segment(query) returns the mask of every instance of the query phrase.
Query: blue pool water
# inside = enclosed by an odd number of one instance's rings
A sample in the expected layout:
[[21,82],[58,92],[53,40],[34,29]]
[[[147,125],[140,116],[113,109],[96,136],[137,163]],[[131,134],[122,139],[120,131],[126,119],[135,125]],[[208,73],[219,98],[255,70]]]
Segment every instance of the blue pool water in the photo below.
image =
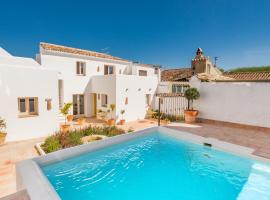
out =
[[270,199],[270,166],[256,161],[219,151],[206,147],[175,139],[159,133],[154,133],[148,136],[110,147],[67,160],[42,167],[44,173],[52,184],[61,198],[65,200],[87,199],[92,200],[184,200],[266,200]]

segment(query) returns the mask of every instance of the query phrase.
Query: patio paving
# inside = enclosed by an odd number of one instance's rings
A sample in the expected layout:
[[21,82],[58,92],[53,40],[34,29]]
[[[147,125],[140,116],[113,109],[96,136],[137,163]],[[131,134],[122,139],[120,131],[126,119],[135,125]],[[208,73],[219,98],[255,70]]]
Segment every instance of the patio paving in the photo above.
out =
[[32,158],[38,155],[38,154],[34,147],[35,144],[44,140],[43,138],[37,138],[39,139],[34,139],[17,142],[11,142],[6,144],[2,146],[0,146],[0,198],[2,197],[13,193],[16,192],[16,174],[15,165],[16,163],[26,159]]
[[251,128],[240,128],[223,125],[219,125],[202,123],[193,124],[177,123],[173,123],[166,126],[166,127],[178,130],[186,131],[200,136],[206,137],[210,137],[218,139],[227,142],[243,146],[252,148],[255,150],[253,154],[259,156],[270,159],[270,134],[268,131],[264,131],[259,129]]

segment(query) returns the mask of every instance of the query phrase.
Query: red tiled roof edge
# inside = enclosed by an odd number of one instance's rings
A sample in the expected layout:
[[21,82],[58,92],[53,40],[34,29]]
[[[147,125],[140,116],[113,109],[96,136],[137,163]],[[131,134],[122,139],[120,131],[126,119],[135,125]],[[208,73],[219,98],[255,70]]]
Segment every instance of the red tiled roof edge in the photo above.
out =
[[263,71],[261,72],[227,72],[223,73],[224,76],[229,77],[235,79],[235,81],[270,81],[270,71]]
[[89,56],[101,58],[115,60],[120,61],[131,62],[131,61],[117,57],[106,54],[93,51],[86,50],[70,47],[59,45],[52,44],[43,42],[40,42],[40,47],[46,50],[54,51],[58,52],[69,53],[79,55]]

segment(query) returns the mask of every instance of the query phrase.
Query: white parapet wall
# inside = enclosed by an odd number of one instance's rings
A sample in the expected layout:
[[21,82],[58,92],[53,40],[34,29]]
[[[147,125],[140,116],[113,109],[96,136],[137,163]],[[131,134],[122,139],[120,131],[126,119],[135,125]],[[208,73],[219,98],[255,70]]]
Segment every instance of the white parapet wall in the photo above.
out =
[[190,82],[192,86],[197,88],[200,92],[201,96],[199,100],[195,102],[195,108],[199,110],[200,113],[199,116],[201,118],[243,124],[264,127],[270,127],[270,82],[201,82],[195,77],[193,77]]
[[[10,66],[0,65],[0,97],[1,101],[0,117],[5,119],[7,128],[6,129],[7,134],[6,141],[25,140],[25,139],[43,137],[53,133],[57,130],[59,125],[57,117],[59,112],[58,109],[58,95],[57,82],[58,80],[56,71],[42,69],[38,66],[34,67]],[[18,98],[23,98],[26,97],[38,97],[37,108],[38,114],[33,116],[20,116],[18,105]],[[47,110],[47,102],[50,98],[51,102],[51,109]]]

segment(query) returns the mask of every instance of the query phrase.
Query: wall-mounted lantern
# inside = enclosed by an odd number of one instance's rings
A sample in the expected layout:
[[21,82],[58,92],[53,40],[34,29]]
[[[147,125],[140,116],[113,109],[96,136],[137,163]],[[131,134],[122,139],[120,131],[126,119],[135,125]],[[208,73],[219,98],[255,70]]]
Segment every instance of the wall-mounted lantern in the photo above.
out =
[[51,110],[52,108],[52,99],[50,98],[49,98],[45,99],[45,100],[47,104],[47,110]]

